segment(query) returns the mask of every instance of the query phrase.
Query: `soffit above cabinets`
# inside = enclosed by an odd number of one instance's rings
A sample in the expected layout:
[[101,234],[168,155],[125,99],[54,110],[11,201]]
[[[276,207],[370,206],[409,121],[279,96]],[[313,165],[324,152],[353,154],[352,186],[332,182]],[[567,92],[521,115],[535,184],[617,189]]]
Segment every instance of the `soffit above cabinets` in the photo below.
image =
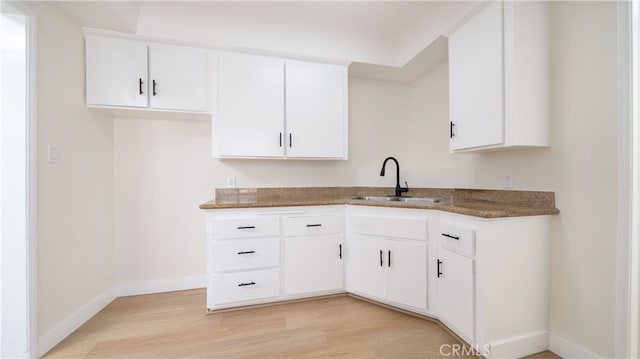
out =
[[479,1],[387,1],[281,2],[261,1],[257,2],[185,1],[166,1],[144,2],[110,1],[91,2],[59,1],[56,5],[81,26],[125,32],[145,37],[189,42],[207,47],[260,53],[288,57],[298,57],[355,64],[351,76],[404,81],[413,77],[446,57],[446,40],[441,39],[473,9],[478,5]]

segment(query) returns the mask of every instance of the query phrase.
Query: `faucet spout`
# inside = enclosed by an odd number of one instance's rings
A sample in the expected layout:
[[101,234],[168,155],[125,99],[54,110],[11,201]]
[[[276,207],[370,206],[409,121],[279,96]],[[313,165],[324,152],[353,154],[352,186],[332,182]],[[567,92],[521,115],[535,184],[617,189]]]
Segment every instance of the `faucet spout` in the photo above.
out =
[[401,187],[400,184],[400,167],[399,163],[396,158],[392,157],[387,157],[384,161],[380,172],[380,176],[385,176],[385,171],[386,165],[389,160],[391,160],[395,162],[396,168],[396,180],[395,195],[396,197],[400,197],[402,193],[407,192],[408,192],[409,189],[407,184],[407,187]]

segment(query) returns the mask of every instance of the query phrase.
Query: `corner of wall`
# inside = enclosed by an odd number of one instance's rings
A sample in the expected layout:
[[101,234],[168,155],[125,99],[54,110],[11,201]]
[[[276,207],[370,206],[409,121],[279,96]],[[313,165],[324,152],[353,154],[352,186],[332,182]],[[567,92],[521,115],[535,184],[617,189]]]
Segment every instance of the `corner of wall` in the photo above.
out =
[[38,357],[41,357],[49,351],[77,329],[87,321],[93,317],[116,298],[116,287],[110,287],[70,315],[53,328],[39,337],[38,344]]
[[575,359],[580,359],[599,358],[597,355],[591,352],[587,349],[567,340],[552,332],[550,332],[549,337],[549,350],[563,358],[568,359],[577,358]]

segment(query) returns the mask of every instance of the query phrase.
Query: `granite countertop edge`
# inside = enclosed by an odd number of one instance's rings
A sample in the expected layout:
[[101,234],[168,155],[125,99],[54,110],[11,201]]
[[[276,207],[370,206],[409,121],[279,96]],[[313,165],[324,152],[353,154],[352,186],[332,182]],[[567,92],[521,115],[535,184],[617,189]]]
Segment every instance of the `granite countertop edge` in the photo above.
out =
[[452,198],[444,199],[443,203],[432,204],[392,202],[376,202],[353,199],[347,197],[341,198],[308,198],[304,199],[271,197],[258,199],[254,198],[249,199],[238,196],[217,200],[212,200],[201,204],[199,208],[205,210],[254,208],[285,207],[308,206],[339,205],[350,205],[414,209],[435,210],[454,213],[482,218],[498,218],[549,215],[554,215],[560,212],[555,206],[532,206],[506,202],[468,199],[457,201]]

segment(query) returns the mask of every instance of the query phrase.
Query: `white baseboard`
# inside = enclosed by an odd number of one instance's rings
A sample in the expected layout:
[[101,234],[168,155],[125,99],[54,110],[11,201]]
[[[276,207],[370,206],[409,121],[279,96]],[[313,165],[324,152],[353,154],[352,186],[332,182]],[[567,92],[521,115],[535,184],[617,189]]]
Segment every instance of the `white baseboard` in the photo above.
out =
[[106,290],[83,306],[39,338],[38,343],[38,357],[41,357],[58,344],[83,324],[91,318],[110,303],[116,298],[115,291],[113,287]]
[[591,352],[587,349],[569,341],[561,337],[556,334],[551,332],[549,335],[549,350],[563,358],[568,359],[573,359],[571,358],[580,359],[595,358],[599,358],[597,355]]
[[549,347],[549,331],[539,331],[515,337],[506,338],[495,342],[491,342],[491,358],[518,358],[547,350]]
[[145,281],[132,282],[120,284],[117,292],[118,296],[127,296],[147,294],[185,290],[206,287],[206,275],[201,276],[196,276],[180,277],[164,279]]

